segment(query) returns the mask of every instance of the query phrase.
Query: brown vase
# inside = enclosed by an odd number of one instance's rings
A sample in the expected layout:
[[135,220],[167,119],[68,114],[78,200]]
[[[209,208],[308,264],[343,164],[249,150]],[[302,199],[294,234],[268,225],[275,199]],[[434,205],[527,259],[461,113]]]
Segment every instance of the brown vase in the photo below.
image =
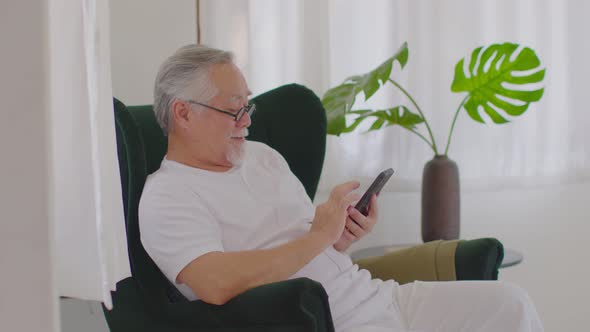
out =
[[423,242],[427,242],[440,239],[447,240],[458,239],[460,230],[460,196],[459,173],[457,164],[445,155],[437,155],[425,165],[423,173],[422,192],[422,213],[421,230]]

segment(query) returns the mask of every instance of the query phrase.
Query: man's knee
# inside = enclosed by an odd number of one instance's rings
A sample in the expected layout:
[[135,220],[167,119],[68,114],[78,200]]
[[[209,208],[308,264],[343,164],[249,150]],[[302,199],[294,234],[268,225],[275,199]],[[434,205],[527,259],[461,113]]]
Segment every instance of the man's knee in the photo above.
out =
[[542,323],[532,302],[527,291],[515,284],[508,282],[502,282],[499,287],[501,290],[502,296],[505,297],[505,304],[510,310],[506,310],[515,316],[513,318],[519,326],[519,330],[524,331],[543,331]]
[[500,303],[501,308],[499,308],[501,311],[510,313],[516,321],[518,321],[525,326],[530,326],[532,321],[537,321],[537,315],[531,300],[526,290],[516,284],[509,282],[499,282],[497,285],[497,296],[501,298]]
[[527,291],[518,285],[511,282],[498,282],[496,286],[497,288],[498,295],[510,302],[527,304],[531,301],[528,294]]

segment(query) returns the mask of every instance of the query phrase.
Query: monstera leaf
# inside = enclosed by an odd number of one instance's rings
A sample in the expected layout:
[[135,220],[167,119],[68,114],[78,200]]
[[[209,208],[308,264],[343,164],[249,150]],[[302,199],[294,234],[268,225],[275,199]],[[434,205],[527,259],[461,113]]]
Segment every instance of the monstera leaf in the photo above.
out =
[[[325,109],[328,122],[327,130],[328,134],[339,135],[344,132],[349,132],[346,126],[345,115],[350,113],[356,97],[360,92],[364,92],[365,100],[368,100],[390,77],[394,61],[398,61],[403,69],[408,59],[408,52],[407,43],[404,43],[401,47],[395,54],[373,70],[363,75],[352,76],[346,79],[342,84],[327,91],[322,98],[322,103]],[[353,123],[354,129],[358,124]]]
[[342,133],[350,132],[355,130],[359,124],[365,120],[374,118],[374,121],[368,131],[377,130],[385,126],[398,125],[411,130],[416,129],[416,125],[424,122],[424,119],[419,114],[413,113],[405,106],[397,106],[397,107],[381,110],[374,111],[370,110],[361,110],[348,112],[352,114],[359,114],[360,116],[356,118],[352,124],[342,130]]
[[[417,102],[403,86],[390,76],[394,62],[398,61],[403,70],[408,60],[408,46],[405,42],[397,53],[373,70],[363,75],[349,77],[342,84],[327,91],[322,100],[328,120],[328,134],[337,135],[354,131],[364,121],[373,121],[368,131],[377,130],[389,126],[398,125],[416,134],[429,145],[435,155],[448,153],[457,118],[463,107],[472,119],[483,123],[482,112],[486,113],[495,123],[506,123],[508,116],[514,117],[523,114],[532,102],[540,101],[545,89],[539,86],[545,75],[545,69],[540,68],[540,60],[532,49],[511,43],[495,44],[474,49],[470,56],[462,59],[455,65],[455,74],[451,87],[452,92],[468,92],[455,112],[444,151],[439,151],[431,128]],[[397,106],[392,108],[376,110],[352,110],[357,96],[363,91],[366,100],[372,97],[387,81],[394,85],[409,100],[417,113],[413,113],[405,106]],[[427,136],[417,129],[418,124],[424,124]],[[346,125],[346,115],[355,116],[350,125]]]
[[[541,99],[544,89],[528,88],[527,84],[539,83],[544,79],[545,69],[540,69],[540,60],[532,49],[527,47],[515,55],[519,45],[510,43],[503,44],[494,44],[486,48],[480,47],[475,49],[471,54],[467,75],[464,70],[466,58],[460,60],[455,67],[455,76],[450,89],[454,92],[468,92],[464,107],[470,117],[476,121],[484,123],[480,113],[480,108],[497,124],[509,122],[504,116],[496,111],[501,108],[507,115],[518,116],[524,113],[528,108],[530,103]],[[513,60],[509,59],[515,56]]]

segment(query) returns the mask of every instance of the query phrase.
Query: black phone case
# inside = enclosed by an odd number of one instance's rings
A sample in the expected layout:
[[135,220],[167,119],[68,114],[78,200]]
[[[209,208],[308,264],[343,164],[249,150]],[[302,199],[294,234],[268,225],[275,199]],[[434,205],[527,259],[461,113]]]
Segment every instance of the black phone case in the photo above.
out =
[[368,216],[368,211],[370,199],[373,194],[378,194],[393,174],[394,172],[393,168],[389,168],[381,172],[372,183],[356,205],[355,208],[360,211],[363,215]]

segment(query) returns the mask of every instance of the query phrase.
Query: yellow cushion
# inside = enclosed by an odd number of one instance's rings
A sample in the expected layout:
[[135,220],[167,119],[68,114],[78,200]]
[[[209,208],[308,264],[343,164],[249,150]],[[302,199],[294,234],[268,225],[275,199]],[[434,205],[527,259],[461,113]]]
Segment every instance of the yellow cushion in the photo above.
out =
[[393,279],[402,284],[417,280],[426,281],[452,281],[457,280],[455,269],[455,252],[458,244],[458,240],[446,241],[438,240],[415,246],[386,253],[385,255],[381,256],[360,259],[354,262],[361,268],[369,270],[374,278],[378,278],[384,280]]

